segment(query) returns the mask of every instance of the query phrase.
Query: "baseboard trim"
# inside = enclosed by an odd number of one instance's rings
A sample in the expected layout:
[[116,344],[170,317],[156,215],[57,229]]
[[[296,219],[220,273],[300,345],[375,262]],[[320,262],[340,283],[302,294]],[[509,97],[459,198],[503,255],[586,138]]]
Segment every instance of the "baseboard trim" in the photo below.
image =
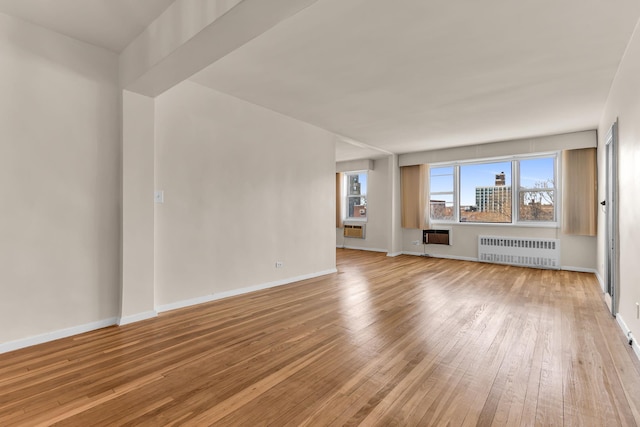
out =
[[117,316],[107,319],[67,328],[12,341],[0,343],[0,354],[28,347],[76,335],[103,328],[116,325],[118,320]]
[[560,270],[578,272],[590,273],[596,275],[597,273],[596,269],[590,268],[579,267],[569,266],[562,266],[561,265]]
[[603,293],[607,292],[606,291],[604,280],[598,271],[596,270],[594,274],[595,274],[598,281],[601,287]]
[[636,339],[633,334],[624,321],[621,315],[618,313],[616,316],[616,320],[619,326],[627,339],[632,339],[632,344],[631,346],[637,358],[640,360],[640,345]]
[[424,256],[424,252],[418,252],[406,251],[402,251],[401,254],[415,256]]
[[479,262],[478,258],[460,256],[444,254],[427,254],[423,252],[415,252],[403,251],[402,253],[407,255],[422,256],[434,258],[448,259],[466,261]]
[[435,258],[440,258],[458,260],[464,261],[479,262],[478,258],[459,256],[443,254],[426,254],[426,256],[427,256]]
[[403,252],[399,251],[401,252],[387,253],[387,257],[395,257],[403,254]]
[[152,318],[157,317],[158,313],[154,310],[135,314],[133,315],[123,316],[118,319],[118,325],[121,326],[145,320]]
[[[421,256],[425,256],[434,258],[438,258],[458,260],[476,262],[482,262],[477,258],[452,255],[444,254],[429,254],[422,252],[402,251],[401,253],[406,255]],[[595,275],[602,286],[602,280],[598,273],[596,269],[579,267],[567,266],[561,266],[560,269],[561,270],[580,272],[591,273]]]
[[387,249],[372,248],[364,247],[350,246],[345,245],[341,248],[347,249],[356,250],[368,251],[377,252],[388,252]]
[[271,282],[261,284],[212,294],[167,304],[160,305],[156,307],[156,312],[160,313],[209,302],[221,299],[257,291],[271,288],[326,275],[336,273],[338,269],[335,268],[305,275],[298,276]]

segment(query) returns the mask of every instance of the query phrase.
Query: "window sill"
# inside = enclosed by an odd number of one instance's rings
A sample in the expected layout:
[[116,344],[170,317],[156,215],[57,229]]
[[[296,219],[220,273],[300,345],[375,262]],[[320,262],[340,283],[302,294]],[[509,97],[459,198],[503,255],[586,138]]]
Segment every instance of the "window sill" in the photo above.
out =
[[513,223],[491,223],[469,222],[436,221],[431,221],[430,224],[436,226],[478,226],[485,227],[489,226],[500,227],[531,228],[542,228],[559,229],[560,227],[559,223],[556,222],[552,223],[521,222]]
[[365,223],[367,222],[367,218],[345,218],[347,219],[343,219],[343,221],[345,224],[352,223]]

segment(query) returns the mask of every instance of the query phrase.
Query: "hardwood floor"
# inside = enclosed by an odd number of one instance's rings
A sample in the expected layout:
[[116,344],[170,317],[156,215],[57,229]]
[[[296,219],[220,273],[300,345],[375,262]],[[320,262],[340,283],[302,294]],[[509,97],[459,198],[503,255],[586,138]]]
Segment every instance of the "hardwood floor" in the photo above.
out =
[[57,424],[63,426],[126,425],[181,425],[282,426],[351,425],[454,426],[525,425],[632,426],[640,422],[640,366],[603,302],[597,282],[592,274],[542,270],[410,256],[389,258],[382,254],[338,249],[337,256],[339,273],[162,314],[157,318],[122,327],[112,327],[66,339],[0,355],[0,426]]

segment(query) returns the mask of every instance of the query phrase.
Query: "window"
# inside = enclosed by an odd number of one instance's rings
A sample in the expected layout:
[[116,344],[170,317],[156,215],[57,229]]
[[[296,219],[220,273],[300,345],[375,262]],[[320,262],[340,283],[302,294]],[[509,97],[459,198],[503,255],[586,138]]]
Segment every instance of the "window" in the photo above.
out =
[[508,160],[477,162],[462,162],[454,164],[432,166],[429,173],[430,201],[430,219],[435,222],[490,223],[499,224],[530,223],[555,224],[557,220],[557,208],[555,200],[557,195],[556,182],[557,154],[534,157],[519,157]]
[[522,160],[519,163],[518,213],[520,221],[556,221],[555,196],[555,158],[548,157]]
[[346,194],[346,219],[355,219],[366,220],[367,216],[367,200],[366,196],[367,192],[367,172],[350,172],[344,174],[347,189]]
[[512,223],[512,166],[511,162],[497,162],[495,163],[472,164],[460,166],[460,222],[499,223]]
[[430,196],[429,198],[431,219],[452,221],[455,219],[454,214],[455,176],[455,170],[453,166],[437,167],[430,169]]

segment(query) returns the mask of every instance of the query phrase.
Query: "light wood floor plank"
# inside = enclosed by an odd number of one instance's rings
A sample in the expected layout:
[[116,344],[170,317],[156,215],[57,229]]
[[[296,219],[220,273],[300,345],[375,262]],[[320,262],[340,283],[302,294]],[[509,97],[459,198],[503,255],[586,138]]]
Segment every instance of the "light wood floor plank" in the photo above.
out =
[[401,426],[510,426],[527,425],[637,426],[640,421],[640,366],[606,307],[593,274],[544,270],[411,256],[388,257],[384,254],[338,249],[337,256],[338,273],[166,313],[156,318],[121,327],[112,327],[0,355],[0,425],[121,426],[217,425],[222,426],[322,426],[326,425]]

